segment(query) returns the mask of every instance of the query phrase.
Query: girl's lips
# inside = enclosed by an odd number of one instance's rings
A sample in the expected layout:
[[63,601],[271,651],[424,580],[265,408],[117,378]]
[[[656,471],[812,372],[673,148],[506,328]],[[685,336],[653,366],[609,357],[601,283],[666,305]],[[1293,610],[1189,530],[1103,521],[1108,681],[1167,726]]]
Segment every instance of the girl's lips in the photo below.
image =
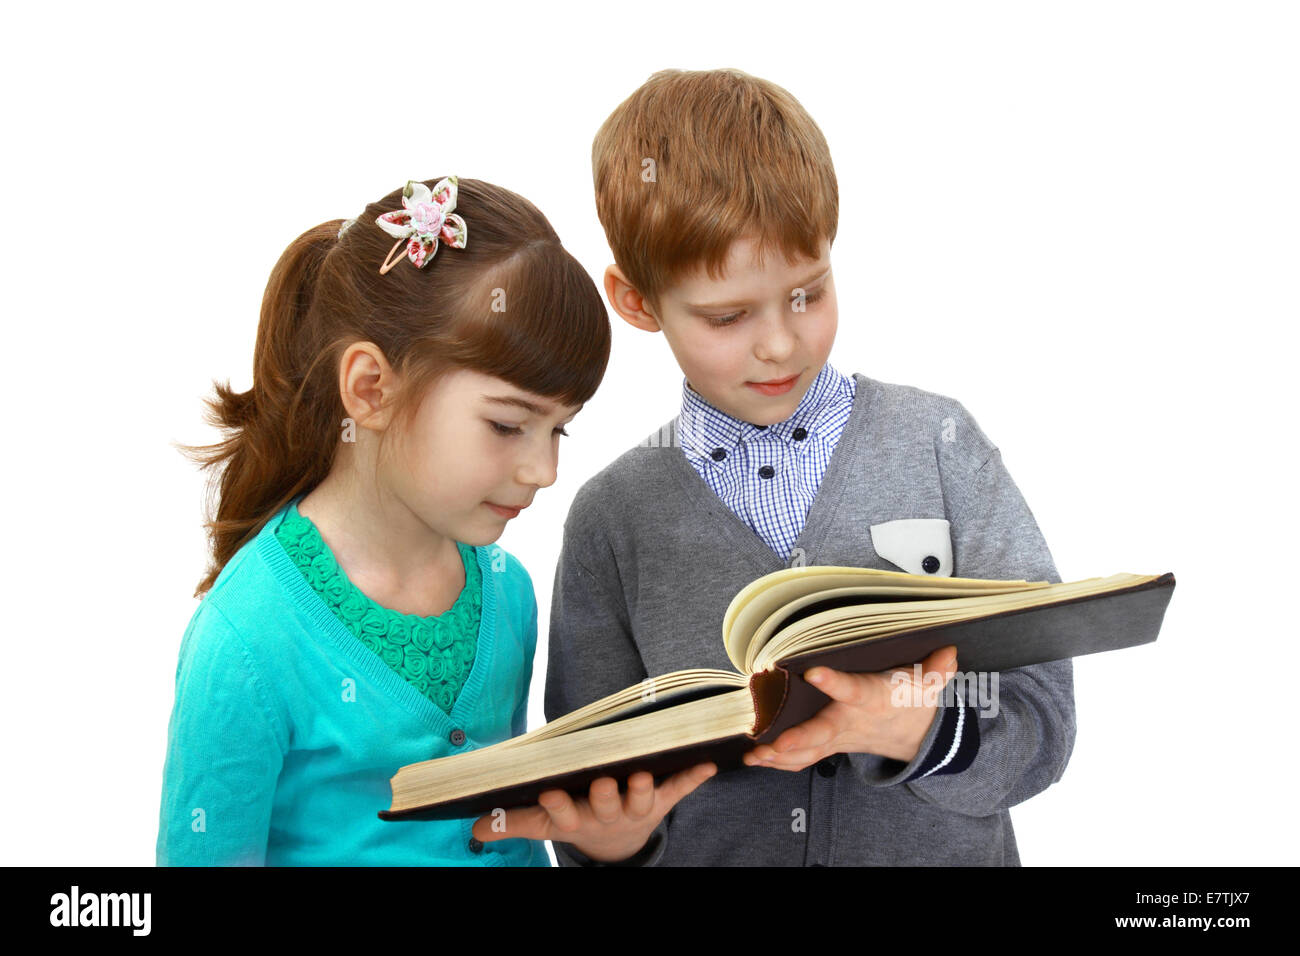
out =
[[490,502],[484,502],[499,515],[506,518],[512,518],[517,516],[522,509],[514,508],[506,508]]

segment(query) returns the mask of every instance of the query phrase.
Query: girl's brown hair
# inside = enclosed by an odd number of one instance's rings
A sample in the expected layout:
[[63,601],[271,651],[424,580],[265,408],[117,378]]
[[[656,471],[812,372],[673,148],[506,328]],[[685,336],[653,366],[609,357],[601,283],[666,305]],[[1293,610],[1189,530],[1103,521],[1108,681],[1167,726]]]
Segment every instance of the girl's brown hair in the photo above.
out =
[[342,353],[355,341],[375,343],[402,380],[402,392],[392,403],[394,429],[407,426],[429,388],[446,372],[462,367],[501,378],[520,388],[571,406],[587,402],[603,378],[610,351],[610,326],[601,295],[587,272],[565,249],[544,215],[524,197],[486,182],[460,178],[455,212],[467,222],[467,247],[453,250],[443,242],[421,270],[404,259],[382,277],[378,271],[394,240],[373,222],[380,214],[402,207],[400,188],[368,206],[340,238],[341,219],[320,224],[293,240],[274,267],[264,294],[256,340],[252,389],[241,394],[214,381],[216,397],[207,399],[206,421],[230,434],[217,445],[179,448],[207,469],[221,466],[215,518],[204,522],[212,538],[212,562],[194,595],[207,593],[229,560],[291,499],[316,487],[332,469],[346,416],[337,376]]

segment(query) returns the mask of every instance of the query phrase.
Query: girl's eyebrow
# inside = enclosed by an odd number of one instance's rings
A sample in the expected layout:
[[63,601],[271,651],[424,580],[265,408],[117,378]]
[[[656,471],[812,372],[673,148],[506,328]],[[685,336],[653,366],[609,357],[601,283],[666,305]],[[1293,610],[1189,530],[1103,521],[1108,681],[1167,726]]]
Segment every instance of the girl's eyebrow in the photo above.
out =
[[[491,396],[484,394],[482,398],[488,401],[522,408],[535,415],[546,416],[553,412],[552,407],[539,405],[523,398],[518,396]],[[582,409],[586,403],[578,406],[574,414]]]
[[[748,304],[748,300],[738,300],[730,302],[697,304],[688,304],[689,308],[697,310],[717,310],[731,308]],[[823,278],[830,273],[831,268],[827,267],[826,269],[807,278],[798,284],[795,288],[804,288]]]

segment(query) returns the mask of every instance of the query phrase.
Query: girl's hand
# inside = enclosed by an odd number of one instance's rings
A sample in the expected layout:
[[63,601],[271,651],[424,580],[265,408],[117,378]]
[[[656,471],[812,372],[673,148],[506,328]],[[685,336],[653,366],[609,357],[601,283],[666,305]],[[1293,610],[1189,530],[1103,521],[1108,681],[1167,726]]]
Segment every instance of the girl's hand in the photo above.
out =
[[661,819],[682,799],[715,773],[714,763],[703,763],[673,775],[656,788],[651,773],[641,772],[629,776],[626,796],[620,794],[614,777],[602,777],[592,782],[588,798],[575,801],[563,790],[548,790],[539,795],[539,805],[515,809],[479,818],[472,827],[472,835],[482,842],[510,838],[524,838],[569,843],[593,860],[611,862],[624,860],[636,854],[643,846]]

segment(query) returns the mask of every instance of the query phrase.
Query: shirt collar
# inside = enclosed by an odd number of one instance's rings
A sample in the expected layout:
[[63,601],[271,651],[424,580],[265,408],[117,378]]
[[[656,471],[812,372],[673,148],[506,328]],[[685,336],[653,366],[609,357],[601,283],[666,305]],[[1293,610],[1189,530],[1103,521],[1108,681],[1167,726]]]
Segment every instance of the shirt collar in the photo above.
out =
[[[819,429],[831,427],[832,412],[842,404],[852,405],[856,383],[833,368],[828,361],[822,368],[790,417],[781,422],[764,427],[740,420],[716,408],[691,388],[684,378],[682,406],[678,421],[678,437],[683,446],[722,465],[742,442],[778,440],[800,446],[811,437],[828,437],[819,435]],[[713,455],[719,448],[726,454],[720,457]],[[802,430],[798,440],[794,436],[796,430]]]

